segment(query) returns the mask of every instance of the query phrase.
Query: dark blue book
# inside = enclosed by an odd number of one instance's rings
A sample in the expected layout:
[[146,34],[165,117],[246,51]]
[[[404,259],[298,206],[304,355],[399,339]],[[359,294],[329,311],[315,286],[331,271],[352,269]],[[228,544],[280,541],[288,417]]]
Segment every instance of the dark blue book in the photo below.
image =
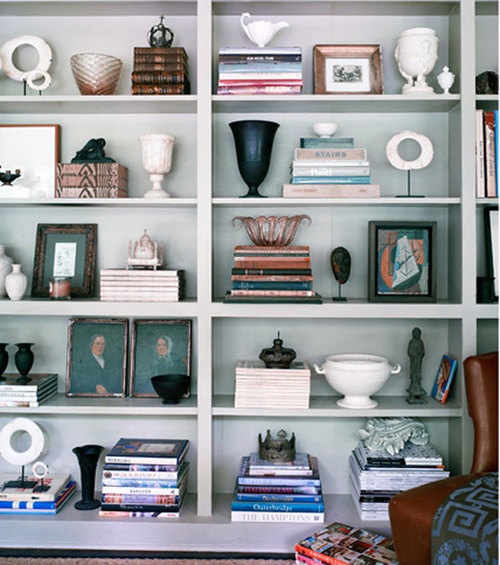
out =
[[233,500],[231,504],[231,510],[238,511],[252,511],[275,512],[324,512],[324,502],[317,503],[295,502],[290,503],[284,502],[252,502]]
[[308,281],[287,282],[285,281],[232,281],[232,289],[237,290],[312,290],[312,282]]
[[341,148],[350,149],[354,148],[354,137],[302,137],[300,139],[300,148]]
[[107,454],[105,457],[105,463],[128,463],[171,465],[178,465],[184,458],[187,452],[189,445],[189,440],[165,439],[133,438],[121,438]]

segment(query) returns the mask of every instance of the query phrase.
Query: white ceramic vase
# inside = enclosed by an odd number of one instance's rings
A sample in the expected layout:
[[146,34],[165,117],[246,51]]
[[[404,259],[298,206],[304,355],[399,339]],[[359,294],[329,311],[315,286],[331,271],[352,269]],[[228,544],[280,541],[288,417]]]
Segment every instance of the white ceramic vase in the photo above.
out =
[[167,134],[145,134],[139,137],[142,153],[142,162],[145,169],[150,175],[150,179],[153,187],[144,194],[144,198],[167,198],[171,196],[168,192],[163,189],[161,185],[165,174],[171,171],[173,148],[176,141],[175,136]]
[[21,264],[12,264],[12,271],[6,276],[5,281],[5,286],[7,294],[10,299],[14,301],[21,300],[24,295],[26,291],[27,285],[27,276],[21,272]]
[[5,246],[0,244],[0,298],[6,297],[5,283],[5,279],[8,274],[12,271],[12,267],[13,259],[5,254]]
[[426,76],[433,70],[438,58],[437,52],[438,48],[438,39],[435,30],[428,28],[411,28],[402,32],[398,40],[395,55],[400,73],[407,80],[407,84],[402,87],[402,93],[415,95],[428,94],[434,92],[433,88],[428,85],[426,81]]

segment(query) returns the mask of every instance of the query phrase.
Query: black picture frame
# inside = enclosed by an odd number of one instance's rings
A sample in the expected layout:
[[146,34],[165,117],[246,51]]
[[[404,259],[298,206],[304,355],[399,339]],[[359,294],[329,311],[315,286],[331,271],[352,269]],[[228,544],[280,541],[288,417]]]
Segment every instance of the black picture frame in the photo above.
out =
[[71,280],[71,297],[88,298],[94,296],[95,284],[95,274],[97,239],[97,224],[38,224],[37,229],[31,295],[35,297],[48,297],[50,278],[54,276],[69,276]]
[[[437,222],[422,222],[370,221],[369,226],[369,286],[368,299],[372,302],[436,302],[437,282],[437,256],[436,252],[437,230]],[[401,254],[401,265],[398,265],[396,254]]]
[[73,318],[69,320],[66,377],[66,395],[70,397],[76,396],[93,397],[124,397],[126,393],[126,386],[129,319],[113,318]]
[[[135,319],[132,323],[132,343],[131,350],[129,395],[136,397],[158,397],[151,383],[151,377],[162,374],[183,374],[191,376],[192,321],[188,319]],[[162,346],[166,347],[166,352],[161,350]]]
[[498,280],[498,271],[499,267],[498,263],[499,259],[499,210],[497,206],[485,206],[484,211],[485,239],[486,251],[486,264],[487,276],[493,280],[493,291],[494,299],[498,300],[499,295]]

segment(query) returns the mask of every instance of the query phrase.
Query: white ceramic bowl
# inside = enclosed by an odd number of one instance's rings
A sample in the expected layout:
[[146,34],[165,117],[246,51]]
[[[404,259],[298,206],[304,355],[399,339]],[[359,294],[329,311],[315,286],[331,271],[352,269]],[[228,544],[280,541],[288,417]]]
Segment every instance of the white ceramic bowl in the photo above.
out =
[[314,133],[320,137],[331,137],[337,132],[338,126],[336,123],[326,122],[317,123],[313,124],[313,129]]
[[328,356],[322,366],[314,365],[315,369],[319,374],[323,374],[331,387],[345,397],[337,401],[338,405],[346,408],[357,409],[373,408],[378,404],[375,400],[371,399],[370,395],[377,393],[384,385],[391,375],[399,373],[401,369],[400,365],[392,365],[386,357],[368,354],[337,354]]

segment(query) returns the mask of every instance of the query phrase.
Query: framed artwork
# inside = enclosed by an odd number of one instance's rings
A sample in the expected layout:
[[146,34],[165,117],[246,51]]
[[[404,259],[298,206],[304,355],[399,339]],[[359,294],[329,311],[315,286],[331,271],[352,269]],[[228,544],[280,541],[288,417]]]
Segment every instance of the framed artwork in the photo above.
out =
[[66,396],[116,397],[124,397],[126,393],[126,380],[128,337],[128,319],[73,318],[69,321],[66,381]]
[[49,297],[49,283],[51,277],[71,277],[71,297],[92,297],[94,293],[97,235],[97,224],[38,224],[37,228],[32,287],[32,297]]
[[458,361],[446,355],[443,355],[433,387],[431,392],[431,396],[443,404],[446,402],[454,376],[456,372],[458,364]]
[[486,264],[488,276],[493,279],[494,291],[494,295],[495,299],[498,299],[499,293],[498,285],[499,265],[499,214],[498,207],[487,206],[484,210],[485,218],[486,250]]
[[56,124],[31,125],[27,124],[0,124],[0,144],[1,166],[3,173],[7,170],[20,170],[20,177],[13,182],[11,186],[1,186],[0,198],[53,198],[55,194],[56,176],[56,167],[60,159],[60,126]]
[[167,374],[181,374],[190,376],[191,354],[191,341],[192,325],[191,320],[182,319],[178,320],[161,319],[157,320],[138,320],[133,321],[132,330],[131,366],[130,371],[131,379],[129,392],[131,396],[148,397],[158,397],[151,384],[151,376]]
[[369,301],[402,302],[436,302],[436,238],[437,226],[436,222],[385,222],[371,221],[369,227]]
[[314,81],[314,94],[383,94],[383,83],[381,61],[381,52],[380,45],[315,45],[313,49]]

